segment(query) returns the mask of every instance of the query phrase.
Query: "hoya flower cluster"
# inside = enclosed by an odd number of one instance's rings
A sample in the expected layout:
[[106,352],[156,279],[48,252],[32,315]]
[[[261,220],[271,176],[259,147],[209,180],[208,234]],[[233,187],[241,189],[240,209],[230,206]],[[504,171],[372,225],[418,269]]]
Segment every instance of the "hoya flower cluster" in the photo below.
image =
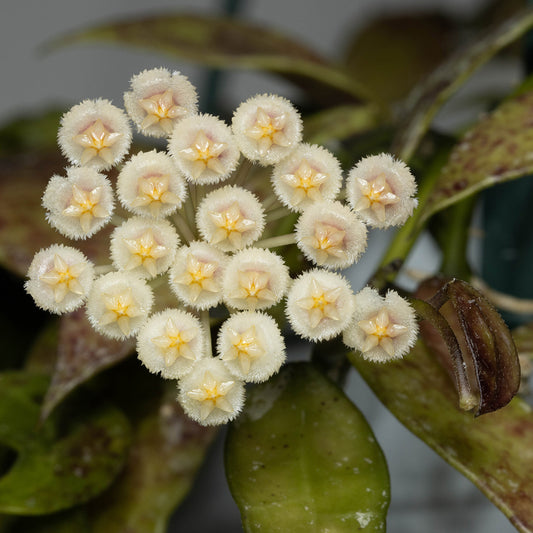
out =
[[[110,265],[95,265],[75,247],[55,244],[37,253],[29,269],[26,287],[39,307],[61,315],[85,305],[88,319],[99,333],[117,340],[136,335],[138,359],[151,371],[178,382],[178,399],[189,416],[205,425],[221,424],[233,419],[243,407],[246,382],[263,382],[279,370],[285,359],[285,344],[279,325],[268,312],[283,300],[288,321],[298,335],[314,342],[342,335],[346,343],[373,361],[386,361],[406,354],[417,335],[415,316],[408,303],[391,291],[384,298],[368,287],[355,296],[346,278],[336,271],[355,264],[366,248],[367,226],[382,228],[403,223],[415,207],[416,184],[407,166],[386,154],[366,157],[348,173],[344,192],[341,167],[335,156],[323,147],[303,143],[301,117],[289,101],[274,95],[258,95],[242,103],[235,112],[231,126],[218,117],[198,113],[196,90],[182,74],[161,68],[148,70],[133,77],[130,90],[123,95],[126,112],[104,99],[86,100],[63,115],[58,136],[59,144],[70,165],[61,176],[52,176],[42,198],[48,221],[57,231],[73,241],[89,238],[109,223],[115,226],[109,244]],[[270,250],[295,245],[314,266],[293,279],[283,256]],[[131,154],[132,124],[143,135],[168,139],[167,151],[150,150]],[[297,223],[288,235],[273,235],[269,223],[274,214],[298,213]],[[251,164],[269,167],[272,185],[270,197],[259,198]],[[173,304],[162,309],[154,300],[154,289],[165,289]],[[223,316],[215,341],[210,340],[215,307],[217,317]],[[130,215],[126,219],[114,213],[117,203]],[[111,181],[105,172],[116,166],[119,176]]]

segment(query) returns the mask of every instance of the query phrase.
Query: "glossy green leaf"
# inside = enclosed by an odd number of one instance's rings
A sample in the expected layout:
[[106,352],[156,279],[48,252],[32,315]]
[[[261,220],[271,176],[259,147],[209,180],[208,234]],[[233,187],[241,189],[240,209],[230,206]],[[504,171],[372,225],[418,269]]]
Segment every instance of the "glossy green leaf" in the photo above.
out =
[[230,489],[240,509],[245,532],[322,532],[385,531],[385,522],[389,499],[389,479],[384,457],[366,421],[357,409],[336,386],[308,363],[289,364],[274,379],[253,389],[248,399],[245,411],[230,428],[226,443],[226,471]]
[[18,453],[12,468],[0,480],[0,513],[27,515],[44,514],[66,509],[87,501],[99,494],[111,484],[123,466],[129,445],[130,433],[128,421],[119,410],[94,399],[79,397],[47,420],[42,426],[38,425],[40,408],[39,404],[47,386],[47,378],[25,373],[8,373],[0,375],[0,444],[10,447]]
[[533,532],[533,507],[530,502],[533,488],[533,413],[530,407],[518,398],[513,399],[509,405],[498,411],[476,418],[458,408],[457,394],[451,379],[420,340],[410,354],[400,361],[379,365],[366,361],[358,355],[350,354],[351,361],[387,408],[411,431],[425,442],[454,467],[479,487],[481,491],[501,509],[519,531],[529,533]]
[[454,21],[440,13],[423,12],[417,13],[389,15],[372,21],[358,33],[348,47],[345,63],[348,71],[358,79],[364,80],[366,85],[382,101],[393,102],[404,98],[419,81],[445,59],[451,51],[452,42],[455,35]]
[[533,128],[531,128],[531,116],[533,112],[533,90],[519,95],[504,102],[500,106],[470,129],[452,151],[447,164],[443,167],[432,192],[425,205],[421,217],[421,223],[428,219],[432,214],[481,190],[504,181],[522,177],[533,172],[533,161],[531,157],[531,147],[533,143]]
[[304,133],[308,142],[322,145],[332,140],[339,141],[366,131],[378,125],[380,121],[379,109],[375,105],[357,106],[348,106],[340,106],[325,110],[306,118],[304,129]]
[[466,49],[454,54],[431,74],[414,93],[407,106],[404,117],[401,121],[393,147],[394,152],[402,159],[406,161],[410,160],[422,138],[436,114],[442,106],[471,75],[476,70],[488,61],[503,48],[518,38],[533,26],[533,9],[528,9],[517,14],[501,24],[482,39],[478,39]]
[[273,30],[234,19],[216,18],[194,15],[163,14],[158,16],[104,25],[68,35],[51,43],[51,48],[84,41],[106,41],[138,46],[156,50],[167,54],[214,67],[229,68],[260,69],[282,74],[327,104],[367,99],[366,91],[342,70],[331,65],[316,53],[293,39]]

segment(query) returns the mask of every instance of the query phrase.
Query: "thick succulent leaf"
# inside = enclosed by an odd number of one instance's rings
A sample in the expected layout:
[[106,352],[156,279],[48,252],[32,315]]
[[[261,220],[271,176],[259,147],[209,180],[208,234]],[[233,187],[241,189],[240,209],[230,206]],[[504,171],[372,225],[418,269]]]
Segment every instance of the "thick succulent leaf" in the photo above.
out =
[[425,134],[432,120],[443,104],[471,75],[475,71],[489,60],[503,48],[518,38],[533,26],[533,8],[520,12],[497,27],[482,39],[478,39],[466,49],[454,54],[425,80],[422,85],[413,92],[406,109],[405,115],[401,122],[393,147],[394,152],[403,160],[410,160],[424,134]]
[[370,104],[362,106],[349,105],[336,107],[319,112],[305,119],[304,133],[308,142],[322,145],[333,140],[339,141],[366,131],[378,125],[380,120],[379,111],[375,105]]
[[[110,489],[92,503],[89,512],[94,533],[163,533],[171,513],[187,494],[194,480],[195,475],[216,432],[214,428],[201,427],[186,416],[176,400],[176,386],[171,382],[163,396],[158,396],[155,402],[146,396],[146,386],[142,389],[143,393],[137,400],[134,414],[129,412],[133,427],[133,441],[130,453],[124,470]],[[152,376],[152,380],[162,381]]]
[[214,18],[197,15],[185,15],[166,14],[124,22],[118,22],[92,28],[66,36],[50,44],[51,48],[84,41],[105,41],[145,47],[199,63],[222,68],[260,69],[282,74],[298,84],[305,90],[329,104],[366,99],[365,90],[342,70],[330,65],[315,52],[279,32],[234,19]]
[[500,106],[470,129],[452,151],[447,164],[443,167],[433,190],[424,207],[421,216],[421,224],[434,213],[463,199],[483,189],[505,181],[525,176],[533,172],[533,161],[531,157],[531,147],[533,143],[533,130],[530,117],[533,112],[533,91],[528,91],[503,102]]
[[51,383],[44,400],[41,413],[41,418],[45,419],[60,401],[72,390],[106,368],[119,362],[133,352],[135,345],[134,340],[116,341],[103,336],[96,332],[89,322],[83,308],[60,318],[57,349],[57,360]]
[[419,81],[445,59],[451,51],[452,41],[457,30],[453,20],[439,13],[424,12],[420,13],[391,15],[374,20],[359,32],[349,45],[345,59],[346,67],[357,79],[365,80],[365,84],[382,101],[393,102],[404,98]]
[[384,457],[366,421],[357,409],[338,388],[307,362],[288,365],[271,381],[252,390],[245,411],[230,428],[226,443],[226,471],[230,489],[240,509],[245,532],[305,532],[334,531],[338,532],[369,531],[385,531],[385,521],[389,500],[389,479]]
[[447,461],[479,487],[504,513],[518,530],[524,533],[533,533],[533,507],[530,502],[533,488],[533,413],[530,407],[518,398],[514,398],[509,405],[498,411],[477,418],[457,408],[457,396],[452,381],[446,372],[420,340],[409,355],[400,361],[379,365],[366,361],[355,353],[350,355],[351,361],[387,408],[411,431],[425,442]]
[[47,378],[26,373],[8,373],[0,375],[0,444],[10,447],[18,453],[12,468],[0,480],[0,513],[24,515],[46,514],[72,507],[90,500],[110,485],[124,464],[129,444],[130,432],[128,421],[119,410],[94,399],[78,397],[65,408],[58,411],[42,425],[38,427],[39,415],[39,403],[47,387]]

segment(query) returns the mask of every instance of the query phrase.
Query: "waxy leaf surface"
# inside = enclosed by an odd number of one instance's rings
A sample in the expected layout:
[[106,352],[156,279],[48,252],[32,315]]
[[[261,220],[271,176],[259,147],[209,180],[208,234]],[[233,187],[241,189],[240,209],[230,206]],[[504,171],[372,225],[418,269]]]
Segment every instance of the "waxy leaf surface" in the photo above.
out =
[[521,12],[499,25],[482,39],[478,39],[469,47],[454,54],[431,74],[413,93],[408,103],[405,114],[398,129],[398,135],[394,143],[393,150],[400,158],[406,161],[410,160],[422,138],[428,129],[434,117],[441,107],[470,76],[476,70],[488,61],[503,48],[518,38],[533,26],[533,10],[529,9]]
[[389,499],[389,479],[384,457],[367,423],[361,414],[339,389],[309,363],[289,364],[274,379],[253,389],[247,400],[245,411],[230,428],[226,443],[226,470],[230,489],[240,509],[245,532],[322,532],[385,531],[385,522]]
[[421,216],[421,224],[434,213],[467,197],[481,190],[505,181],[525,176],[533,172],[533,160],[530,155],[533,141],[533,91],[528,91],[503,102],[500,106],[470,129],[452,151],[447,163],[442,169],[434,188],[423,209]]
[[0,480],[0,513],[24,515],[46,514],[72,507],[90,500],[107,488],[115,478],[123,466],[130,440],[129,422],[119,410],[94,399],[80,396],[49,418],[42,426],[38,425],[40,408],[39,403],[46,389],[48,378],[36,375],[18,372],[0,374],[0,443],[16,451],[17,456],[12,467]]
[[330,65],[316,53],[293,39],[276,31],[234,19],[213,18],[196,15],[184,15],[167,14],[159,16],[150,17],[96,27],[66,36],[51,43],[51,48],[82,41],[108,41],[154,49],[175,56],[215,67],[228,68],[261,69],[281,74],[298,84],[306,91],[327,104],[358,101],[366,98],[364,89],[340,69]]
[[504,408],[477,418],[471,414],[460,410],[457,405],[457,394],[449,375],[420,340],[410,354],[400,361],[379,365],[367,361],[355,354],[350,355],[351,361],[387,408],[411,431],[425,442],[454,467],[477,485],[486,496],[497,505],[519,531],[529,533],[533,532],[533,507],[531,503],[533,488],[533,412],[525,402],[515,398]]

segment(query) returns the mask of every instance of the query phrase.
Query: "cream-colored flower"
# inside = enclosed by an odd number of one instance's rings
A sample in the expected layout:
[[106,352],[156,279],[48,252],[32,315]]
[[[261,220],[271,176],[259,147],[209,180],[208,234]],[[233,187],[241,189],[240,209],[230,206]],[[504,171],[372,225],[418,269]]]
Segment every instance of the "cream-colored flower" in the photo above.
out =
[[131,273],[123,272],[112,272],[99,277],[93,284],[87,303],[87,312],[89,320],[95,329],[104,335],[116,339],[123,339],[136,334],[138,330],[146,320],[152,306],[153,298],[152,290],[143,279]]
[[363,158],[350,172],[347,178],[346,189],[347,199],[350,205],[365,222],[371,226],[381,228],[402,225],[412,213],[418,202],[414,197],[417,189],[415,180],[408,167],[402,161],[394,159],[393,155],[382,153],[382,154]]
[[191,371],[196,361],[206,356],[206,335],[198,319],[189,313],[176,309],[168,309],[150,317],[141,329],[138,335],[137,348],[138,357],[151,372],[156,373],[167,379],[177,379]]
[[153,150],[149,152],[140,152],[132,157],[123,167],[118,177],[117,184],[117,192],[119,200],[126,209],[137,215],[158,218],[167,217],[181,207],[187,195],[185,182],[180,172],[167,154]]
[[301,143],[291,155],[277,164],[273,169],[272,180],[274,190],[281,202],[292,210],[301,212],[315,202],[320,201],[334,200],[340,189],[342,182],[342,170],[339,162],[331,152],[320,146]]
[[121,161],[128,151],[131,143],[131,130],[127,116],[122,110],[112,105],[110,101],[102,99],[86,100],[70,109],[61,119],[61,124],[58,134],[58,142],[63,153],[73,165],[91,166],[96,169],[107,169]]
[[207,184],[220,182],[228,178],[237,166],[240,154],[230,128],[218,117],[204,114],[205,115],[193,115],[177,124],[169,141],[169,151],[176,164],[190,182],[197,184]]
[[28,279],[25,284],[25,289],[33,298],[36,304],[43,309],[58,314],[72,311],[80,307],[85,301],[93,282],[94,276],[94,269],[93,265],[82,252],[74,248],[56,244],[39,251],[34,257],[28,271]]
[[287,297],[286,313],[293,330],[304,338],[317,341],[331,339],[340,333],[349,323],[354,310],[354,298],[349,284],[346,279],[339,274],[319,269],[315,269],[304,273],[293,282]]
[[143,277],[152,278],[168,270],[174,259],[179,239],[173,225],[165,220],[155,220],[138,217],[132,217],[116,228],[111,237],[111,257],[116,268],[129,271]]
[[197,361],[192,370],[179,381],[179,392],[178,399],[184,410],[192,419],[206,426],[224,424],[234,419],[242,409],[244,402],[244,383],[232,375],[221,360],[213,358],[207,358]]
[[113,214],[114,206],[113,192],[109,180],[103,175],[91,168],[85,167],[71,167],[66,170],[66,178],[56,175],[52,176],[45,190],[42,201],[42,205],[47,211],[47,221],[62,234],[72,239],[84,239],[91,236],[107,224]]
[[169,278],[171,289],[182,302],[189,306],[202,310],[218,305],[222,300],[222,280],[227,258],[223,252],[204,242],[195,241],[186,246],[179,248],[169,274]]
[[343,339],[345,344],[360,351],[365,359],[375,362],[384,362],[404,356],[414,344],[417,338],[418,330],[415,311],[407,301],[402,298],[394,291],[389,291],[383,299],[375,289],[366,287],[355,296],[355,304],[356,308],[349,326],[344,331]]
[[290,154],[302,139],[302,123],[299,113],[289,101],[280,96],[264,94],[255,96],[240,104],[233,116],[232,126],[238,146],[245,157],[262,165],[269,165],[277,163]]
[[196,220],[198,228],[203,238],[208,242],[227,252],[239,250],[255,242],[262,234],[264,227],[264,212],[261,204],[253,194],[247,190],[237,186],[225,186],[210,193],[203,199],[197,211]]
[[124,93],[124,103],[127,111],[141,133],[157,137],[169,136],[177,122],[188,116],[197,113],[197,93],[195,88],[184,75],[177,71],[171,72],[164,68],[155,68],[143,71],[131,78],[131,91]]
[[224,299],[227,305],[242,310],[252,310],[268,308],[279,302],[286,292],[289,281],[288,269],[280,256],[266,249],[252,248],[247,248],[235,254],[230,260],[224,273],[223,284]]
[[257,312],[242,312],[234,314],[224,322],[219,332],[217,344],[217,351],[231,373],[238,378],[248,382],[260,382],[265,381],[279,370],[285,359],[285,347],[282,335],[276,322],[271,316]]
[[297,245],[304,253],[307,258],[320,266],[328,268],[345,268],[357,261],[366,248],[367,240],[367,228],[350,209],[339,202],[324,202],[315,203],[309,206],[300,217],[296,226]]

